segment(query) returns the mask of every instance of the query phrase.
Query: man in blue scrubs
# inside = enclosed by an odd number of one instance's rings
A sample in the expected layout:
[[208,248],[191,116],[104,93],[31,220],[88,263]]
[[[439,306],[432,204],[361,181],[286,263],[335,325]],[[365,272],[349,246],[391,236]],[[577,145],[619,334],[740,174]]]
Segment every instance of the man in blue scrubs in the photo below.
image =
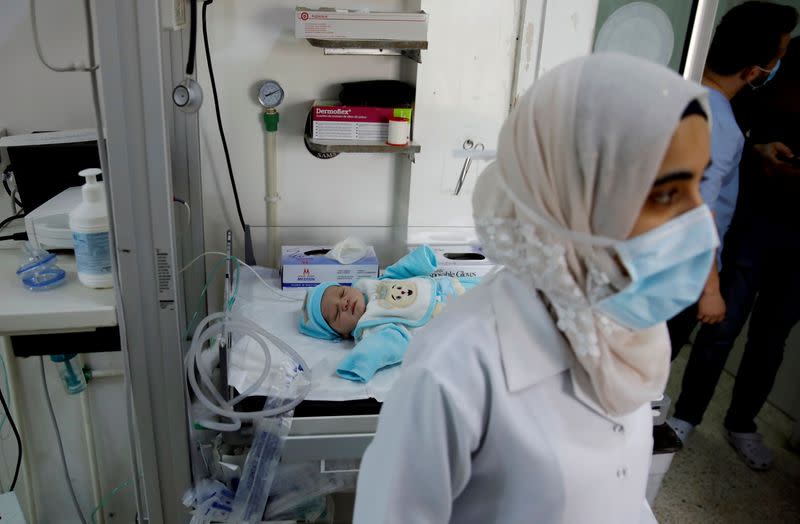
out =
[[[712,163],[706,171],[701,191],[706,202],[714,213],[719,235],[722,242],[719,255],[698,303],[681,313],[668,323],[673,349],[673,360],[687,342],[698,321],[703,323],[695,341],[683,380],[682,391],[669,423],[684,443],[696,425],[700,423],[711,399],[731,348],[752,305],[737,292],[735,268],[728,268],[727,235],[739,196],[739,167],[745,140],[736,119],[730,102],[740,91],[760,88],[774,76],[785,53],[798,16],[795,8],[762,2],[748,2],[734,8],[724,16],[716,30],[704,71],[703,84],[709,89],[712,118]],[[748,423],[741,422],[741,403],[753,404],[751,394],[735,397],[725,424],[729,441],[749,465],[755,469],[766,469],[771,464],[771,454],[763,444],[752,420],[757,412],[752,414]]]

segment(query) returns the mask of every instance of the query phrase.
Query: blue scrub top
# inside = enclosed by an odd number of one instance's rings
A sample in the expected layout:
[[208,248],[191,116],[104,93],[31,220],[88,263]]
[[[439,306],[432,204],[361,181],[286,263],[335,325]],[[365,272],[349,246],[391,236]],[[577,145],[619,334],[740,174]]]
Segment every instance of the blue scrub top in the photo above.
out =
[[720,257],[723,246],[724,237],[730,225],[736,206],[739,188],[739,167],[745,140],[736,120],[729,100],[721,92],[708,87],[712,125],[711,148],[712,164],[705,172],[705,178],[701,184],[701,193],[705,202],[714,213],[717,229],[721,242],[718,254],[718,266],[722,267]]

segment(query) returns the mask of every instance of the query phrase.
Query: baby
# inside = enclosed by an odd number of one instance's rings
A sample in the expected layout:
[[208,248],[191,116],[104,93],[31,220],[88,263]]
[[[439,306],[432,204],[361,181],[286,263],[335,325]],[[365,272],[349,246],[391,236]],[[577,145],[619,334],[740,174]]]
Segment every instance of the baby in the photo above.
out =
[[334,282],[326,282],[308,291],[302,310],[299,326],[300,332],[313,337],[331,340],[353,337],[356,341],[355,349],[337,366],[337,373],[345,379],[366,383],[381,369],[401,363],[413,330],[424,325],[441,311],[448,299],[462,294],[478,283],[478,278],[429,277],[436,269],[435,255],[429,247],[422,245],[388,268],[382,277],[377,279],[367,278],[358,280],[352,287],[338,285]]

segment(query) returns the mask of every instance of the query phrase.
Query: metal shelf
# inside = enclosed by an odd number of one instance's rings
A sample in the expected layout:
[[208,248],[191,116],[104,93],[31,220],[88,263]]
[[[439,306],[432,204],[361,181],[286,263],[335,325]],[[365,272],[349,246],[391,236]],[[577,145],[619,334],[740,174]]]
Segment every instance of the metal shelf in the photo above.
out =
[[324,49],[325,55],[382,55],[405,56],[421,64],[421,55],[420,51],[428,48],[428,41],[367,40],[321,39],[309,38],[307,40],[312,46]]
[[314,139],[310,136],[306,136],[306,141],[310,149],[318,153],[375,153],[406,154],[413,160],[413,156],[421,151],[421,145],[412,142],[405,146],[393,146],[379,141],[369,142],[350,140],[328,140]]

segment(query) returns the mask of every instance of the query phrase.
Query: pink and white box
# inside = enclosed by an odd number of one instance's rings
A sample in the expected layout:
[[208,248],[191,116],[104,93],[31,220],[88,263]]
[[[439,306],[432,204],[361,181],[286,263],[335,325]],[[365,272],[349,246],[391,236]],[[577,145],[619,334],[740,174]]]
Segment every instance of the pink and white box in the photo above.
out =
[[365,142],[385,142],[388,138],[389,119],[394,117],[395,112],[394,108],[340,105],[335,102],[316,102],[312,109],[312,138],[320,140],[351,140]]

